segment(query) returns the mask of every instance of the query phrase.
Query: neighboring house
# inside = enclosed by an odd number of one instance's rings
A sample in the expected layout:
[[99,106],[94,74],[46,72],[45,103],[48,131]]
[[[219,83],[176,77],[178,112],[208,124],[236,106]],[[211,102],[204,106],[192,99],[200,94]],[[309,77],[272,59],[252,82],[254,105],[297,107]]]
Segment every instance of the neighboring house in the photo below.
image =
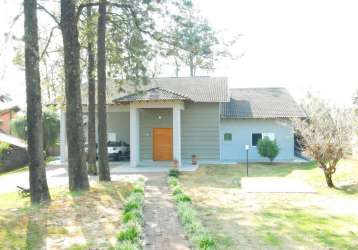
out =
[[18,168],[19,167],[25,166],[28,162],[27,145],[24,141],[18,138],[11,135],[0,132],[0,143],[5,143],[9,145],[9,149],[4,152],[0,156],[0,172],[3,172]]
[[11,120],[15,118],[16,114],[20,109],[18,106],[14,106],[2,107],[3,105],[4,104],[0,105],[0,132],[1,132],[9,134],[11,133]]
[[[151,164],[155,161],[170,161],[174,159],[178,160],[180,164],[191,161],[192,155],[196,155],[200,162],[241,161],[246,160],[245,145],[250,145],[249,156],[251,161],[264,161],[268,160],[258,156],[256,145],[258,140],[266,136],[277,141],[281,149],[276,161],[294,161],[294,132],[289,118],[306,116],[290,95],[284,88],[268,88],[232,89],[228,88],[227,78],[215,77],[184,77],[182,78],[156,78],[144,89],[128,95],[121,95],[117,93],[110,87],[111,93],[107,94],[108,98],[107,114],[108,132],[112,140],[123,141],[130,144],[130,165],[134,167],[140,165]],[[67,155],[65,128],[65,113],[61,114],[61,159],[65,162]],[[84,103],[84,113],[87,107]]]

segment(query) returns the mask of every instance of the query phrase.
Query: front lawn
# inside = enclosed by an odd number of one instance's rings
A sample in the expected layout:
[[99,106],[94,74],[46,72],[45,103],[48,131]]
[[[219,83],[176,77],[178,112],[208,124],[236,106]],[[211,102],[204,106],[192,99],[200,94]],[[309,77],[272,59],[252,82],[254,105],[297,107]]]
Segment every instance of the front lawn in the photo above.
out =
[[260,177],[274,177],[297,178],[302,179],[316,189],[317,194],[281,193],[244,193],[241,188],[241,178],[246,175],[246,164],[228,165],[212,165],[204,166],[194,173],[185,173],[180,176],[180,180],[185,190],[192,198],[194,204],[202,220],[217,242],[218,249],[358,249],[358,161],[346,160],[340,163],[333,178],[338,189],[327,189],[322,171],[316,167],[314,163],[300,164],[276,164],[272,165],[260,164],[250,164],[249,176]]
[[17,193],[0,194],[0,249],[107,249],[116,245],[117,241],[116,236],[120,228],[124,200],[133,188],[133,184],[120,182],[112,182],[110,183],[99,183],[92,187],[90,192],[76,193],[70,193],[64,188],[51,189],[52,201],[50,204],[38,206],[29,206],[29,198],[20,198]]

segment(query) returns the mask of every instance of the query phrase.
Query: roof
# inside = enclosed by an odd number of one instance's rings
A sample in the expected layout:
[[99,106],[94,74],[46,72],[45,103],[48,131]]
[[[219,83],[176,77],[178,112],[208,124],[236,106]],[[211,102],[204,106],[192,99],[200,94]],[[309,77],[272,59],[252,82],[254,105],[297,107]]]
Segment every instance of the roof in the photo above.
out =
[[11,135],[7,134],[4,133],[0,131],[0,142],[4,142],[9,144],[15,146],[22,148],[27,148],[27,146],[26,142],[21,139]]
[[162,78],[152,78],[147,86],[143,86],[142,92],[137,92],[133,94],[121,95],[114,99],[114,102],[120,102],[123,100],[129,101],[148,100],[171,100],[176,99],[189,100],[195,102],[225,102],[229,101],[228,94],[227,78],[221,77],[164,77]]
[[9,106],[11,105],[7,105],[3,103],[3,104],[0,105],[0,114],[2,114],[12,111],[17,112],[21,109],[17,106],[15,105]]
[[133,94],[128,95],[116,99],[115,102],[121,102],[121,103],[134,101],[138,101],[159,100],[187,100],[188,98],[184,96],[168,90],[160,88],[156,87],[158,88],[152,88],[148,90],[144,91],[140,91]]
[[226,118],[282,118],[305,117],[305,114],[292,97],[285,88],[236,88],[234,89],[230,89],[230,102],[224,103],[221,108],[221,117]]

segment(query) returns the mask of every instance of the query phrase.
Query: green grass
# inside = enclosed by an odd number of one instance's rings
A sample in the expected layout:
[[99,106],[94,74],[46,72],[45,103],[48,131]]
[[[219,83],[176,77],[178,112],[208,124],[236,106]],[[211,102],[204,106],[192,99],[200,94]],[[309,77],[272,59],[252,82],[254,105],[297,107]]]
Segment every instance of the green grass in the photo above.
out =
[[249,177],[280,177],[304,180],[316,190],[317,194],[283,193],[246,193],[241,190],[241,179],[246,176],[246,168],[245,164],[229,165],[210,165],[202,167],[195,173],[183,173],[179,178],[184,191],[192,198],[192,203],[195,207],[201,220],[209,230],[217,244],[218,249],[353,249],[358,249],[358,161],[350,160],[343,160],[339,165],[333,178],[337,188],[333,189],[327,188],[322,171],[313,163],[301,164],[249,164]]

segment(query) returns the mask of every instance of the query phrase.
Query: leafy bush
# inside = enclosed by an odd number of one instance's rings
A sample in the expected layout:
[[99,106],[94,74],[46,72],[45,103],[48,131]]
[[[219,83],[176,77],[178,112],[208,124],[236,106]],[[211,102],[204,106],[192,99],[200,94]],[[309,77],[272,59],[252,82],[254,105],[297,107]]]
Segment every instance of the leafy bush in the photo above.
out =
[[138,242],[142,231],[140,224],[136,222],[129,222],[124,226],[123,230],[120,231],[117,237],[118,240],[121,241],[129,241],[133,243]]
[[212,250],[216,249],[216,244],[214,240],[210,235],[206,229],[202,224],[196,212],[193,208],[191,204],[191,198],[184,193],[179,184],[177,178],[173,177],[168,177],[168,183],[171,189],[173,195],[175,199],[177,208],[178,215],[180,219],[186,233],[190,241],[194,244],[194,249],[205,250]]
[[5,157],[6,152],[10,149],[10,145],[6,143],[2,142],[0,142],[0,167],[2,167],[3,163],[3,161]]
[[178,177],[180,172],[179,171],[178,169],[170,169],[169,174],[170,177]]
[[275,140],[270,140],[270,139],[266,137],[261,140],[258,141],[257,147],[259,154],[263,157],[265,157],[269,158],[270,162],[272,163],[274,159],[278,155],[280,150],[278,145]]
[[[60,128],[60,123],[58,115],[56,110],[50,109],[46,109],[43,113],[43,136],[44,150],[48,151],[49,147],[57,145],[59,140]],[[27,140],[27,120],[26,116],[19,116],[11,121],[11,129],[14,135],[24,140]]]
[[144,193],[144,188],[141,186],[136,186],[131,193],[128,198],[124,205],[124,213],[122,219],[124,225],[120,231],[117,236],[119,243],[116,249],[121,250],[137,250],[141,249],[140,245],[140,241],[142,233],[143,217]]

